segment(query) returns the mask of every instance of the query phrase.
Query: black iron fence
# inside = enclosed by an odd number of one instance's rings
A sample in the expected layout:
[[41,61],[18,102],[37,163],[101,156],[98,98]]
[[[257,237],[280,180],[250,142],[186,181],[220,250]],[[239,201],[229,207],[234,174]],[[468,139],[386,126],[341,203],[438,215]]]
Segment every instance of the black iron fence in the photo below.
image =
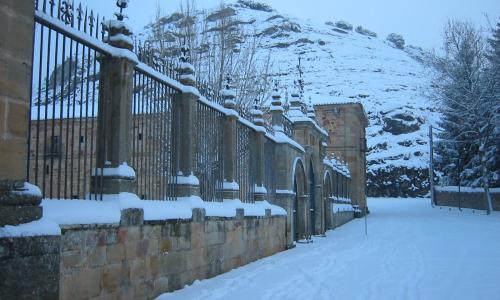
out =
[[137,175],[137,193],[142,199],[165,200],[175,200],[174,189],[177,161],[178,157],[173,146],[173,96],[179,92],[137,68],[134,73],[133,86],[132,120],[133,124],[132,139],[132,166],[135,170]]
[[255,146],[250,144],[251,137],[254,133],[253,129],[240,122],[237,122],[236,131],[236,153],[237,157],[236,170],[237,183],[239,184],[240,196],[240,201],[250,203],[254,202],[254,196],[255,186],[254,182],[255,174],[255,164],[252,163],[252,147]]
[[291,138],[293,138],[293,123],[284,113],[283,115],[283,125],[284,131],[287,136]]
[[[73,2],[44,0],[36,2],[34,45],[28,150],[27,180],[39,186],[42,190],[44,198],[70,199],[102,199],[102,190],[91,191],[91,176],[103,185],[96,166],[97,151],[107,151],[96,146],[102,142],[97,137],[97,119],[100,111],[106,109],[104,101],[99,102],[100,70],[101,59],[113,53],[112,47],[103,43],[105,31],[104,18],[81,6],[74,7]],[[169,79],[178,79],[177,62],[164,59],[144,45],[136,44],[136,52],[141,63],[135,69],[133,77],[131,164],[137,174],[137,193],[142,199],[175,200],[174,193],[179,158],[175,145],[180,137],[176,137],[173,105],[174,95],[180,93]],[[223,135],[223,112],[200,100],[197,105],[194,158],[196,175],[199,179],[201,196],[206,201],[222,201],[223,177],[222,149],[226,146]],[[254,179],[256,172],[252,157],[252,136],[255,130],[238,120],[236,131],[236,180],[240,187],[240,199],[244,202],[253,202],[255,187]],[[271,200],[275,198],[274,177],[270,166],[275,156],[272,140],[266,140],[266,186]],[[197,89],[210,101],[222,105],[223,101],[219,94],[205,83],[197,83]],[[291,136],[291,121],[285,118],[285,131]],[[242,117],[250,120],[251,116],[240,110]],[[163,78],[149,69],[145,65],[167,77]]]
[[264,145],[265,167],[265,174],[264,179],[265,185],[267,192],[268,201],[274,201],[276,198],[276,190],[275,173],[274,164],[276,157],[275,142],[267,138]]
[[[34,38],[33,61],[28,148],[27,180],[39,186],[45,198],[98,198],[98,195],[90,196],[90,176],[96,164],[96,135],[97,125],[99,73],[100,68],[99,57],[106,54],[93,44],[68,32],[67,28],[78,31],[87,36],[96,39],[102,39],[104,32],[99,15],[90,10],[83,9],[81,5],[76,8],[67,1],[36,1],[35,29]],[[54,21],[62,22],[65,28],[54,25]]]
[[212,87],[208,84],[204,82],[197,80],[197,86],[198,90],[202,96],[203,96],[208,100],[212,102],[216,103],[222,106],[223,104],[223,100],[219,93],[218,94],[217,90]]
[[200,194],[202,199],[206,201],[222,201],[223,175],[223,165],[222,150],[224,146],[223,127],[224,114],[199,100],[197,106],[197,118],[195,134],[195,173],[200,183]]
[[157,71],[169,77],[174,79],[179,80],[179,74],[177,70],[179,65],[179,61],[176,56],[171,56],[171,58],[166,58],[160,54],[158,50],[154,47],[150,47],[145,43],[136,42],[134,48],[135,51],[140,62],[142,62]]

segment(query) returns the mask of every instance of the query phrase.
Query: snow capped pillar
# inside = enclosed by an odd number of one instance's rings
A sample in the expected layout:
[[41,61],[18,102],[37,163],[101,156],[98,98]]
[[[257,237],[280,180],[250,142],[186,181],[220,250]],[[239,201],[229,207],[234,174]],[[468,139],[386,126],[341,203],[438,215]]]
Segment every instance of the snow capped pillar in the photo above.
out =
[[174,138],[173,147],[177,158],[174,162],[175,169],[177,174],[175,192],[177,197],[199,196],[200,192],[199,187],[199,181],[195,174],[195,169],[194,160],[195,155],[194,151],[195,147],[195,130],[197,111],[197,104],[199,99],[199,95],[195,86],[196,82],[194,74],[195,70],[193,66],[190,62],[190,49],[185,44],[181,49],[180,64],[177,70],[180,75],[180,82],[185,85],[193,87],[193,89],[176,95],[173,102],[173,124]]
[[128,5],[128,0],[118,0],[116,4],[120,11],[114,14],[117,19],[108,21],[104,27],[107,31],[108,35],[105,41],[116,49],[118,55],[102,56],[99,83],[99,108],[97,124],[96,169],[92,171],[91,194],[117,195],[123,193],[134,193],[136,188],[135,180],[136,176],[135,171],[129,166],[131,161],[132,117],[131,106],[133,95],[133,79],[134,69],[137,63],[135,56],[131,51],[133,49],[132,32],[130,28],[123,20],[128,17],[122,12]]
[[227,76],[226,81],[225,88],[221,91],[221,95],[224,101],[223,103],[224,107],[230,109],[234,110],[236,106],[236,95],[234,90],[232,86],[232,80],[230,76]]
[[223,133],[225,142],[225,147],[223,147],[223,165],[224,171],[223,194],[224,201],[231,201],[239,198],[239,185],[236,181],[236,174],[237,158],[238,156],[236,152],[237,144],[237,127],[238,113],[234,109],[236,106],[236,98],[234,90],[232,89],[231,78],[228,76],[226,80],[225,88],[221,92],[224,102],[224,106],[228,111],[224,119]]
[[180,63],[178,67],[177,68],[177,72],[179,73],[180,77],[180,82],[185,85],[190,86],[196,86],[195,70],[194,66],[190,63],[190,54],[189,56],[190,51],[189,47],[185,45],[184,44],[181,48],[181,52],[182,54],[180,58]]
[[131,37],[132,35],[132,30],[123,20],[129,17],[123,13],[123,9],[127,8],[129,0],[117,0],[116,4],[120,9],[120,11],[115,13],[117,20],[110,20],[105,23],[105,28],[108,32],[108,36],[106,42],[112,46],[124,49],[133,50],[133,42]]
[[281,96],[280,92],[279,91],[279,86],[277,80],[275,83],[275,87],[273,91],[272,98],[271,106],[270,110],[272,119],[272,123],[273,129],[277,132],[284,132],[283,123],[283,117],[284,109],[282,105]]
[[251,113],[255,125],[255,130],[252,136],[251,148],[255,169],[255,176],[254,180],[255,184],[254,195],[254,201],[262,201],[266,199],[267,193],[266,187],[264,186],[265,170],[265,152],[264,154],[266,128],[265,130],[264,125],[263,113],[257,105],[258,101],[256,98],[254,107]]

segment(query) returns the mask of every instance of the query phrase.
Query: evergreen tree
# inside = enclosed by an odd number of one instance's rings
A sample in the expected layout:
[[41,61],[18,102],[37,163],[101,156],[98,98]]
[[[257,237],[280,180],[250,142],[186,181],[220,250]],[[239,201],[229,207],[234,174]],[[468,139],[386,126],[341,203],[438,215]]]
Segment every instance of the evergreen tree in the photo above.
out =
[[436,97],[439,101],[442,118],[438,124],[443,130],[438,136],[440,140],[436,147],[437,161],[437,170],[443,174],[442,179],[444,184],[449,185],[468,184],[473,176],[480,177],[474,158],[479,149],[477,141],[477,131],[479,133],[480,103],[484,101],[484,96],[482,84],[482,72],[485,63],[484,50],[484,42],[479,30],[469,23],[457,21],[451,21],[445,26],[444,39],[444,56],[433,56],[433,64],[438,71],[438,75],[433,85]]
[[[488,39],[489,47],[487,54],[487,58],[489,63],[486,74],[486,80],[489,97],[486,107],[484,107],[485,117],[483,128],[484,133],[490,136],[485,145],[485,166],[487,169],[489,174],[488,179],[491,187],[500,187],[500,22],[497,22],[496,28],[492,29],[492,37]],[[489,122],[485,122],[490,118]]]

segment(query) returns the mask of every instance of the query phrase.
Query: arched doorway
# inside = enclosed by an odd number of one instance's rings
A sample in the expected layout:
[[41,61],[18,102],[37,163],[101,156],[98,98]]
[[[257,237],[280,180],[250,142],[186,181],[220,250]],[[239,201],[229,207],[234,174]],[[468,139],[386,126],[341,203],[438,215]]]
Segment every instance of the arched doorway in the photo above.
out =
[[292,232],[293,240],[296,241],[307,238],[307,229],[306,222],[307,218],[306,191],[306,179],[304,167],[301,161],[297,160],[294,167],[294,171],[293,182],[294,192],[295,196],[293,200],[292,211]]
[[309,176],[309,206],[310,224],[311,228],[310,233],[310,235],[314,235],[316,230],[316,215],[315,217],[316,212],[315,211],[316,207],[315,203],[316,199],[315,190],[315,177],[312,160],[310,161]]

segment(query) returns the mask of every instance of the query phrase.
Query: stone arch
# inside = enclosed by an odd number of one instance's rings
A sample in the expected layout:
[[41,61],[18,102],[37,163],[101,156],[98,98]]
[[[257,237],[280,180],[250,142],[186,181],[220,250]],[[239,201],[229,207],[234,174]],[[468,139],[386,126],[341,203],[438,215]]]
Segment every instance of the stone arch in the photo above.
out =
[[324,214],[325,230],[331,228],[332,223],[331,216],[332,218],[331,203],[330,197],[332,196],[332,178],[331,174],[329,170],[326,170],[324,175],[323,184],[323,198],[324,204],[323,206],[324,210]]
[[293,167],[292,176],[292,184],[295,195],[292,206],[292,236],[295,241],[306,238],[307,236],[307,205],[306,201],[307,197],[307,181],[305,169],[302,160],[299,158],[297,158],[294,163]]

